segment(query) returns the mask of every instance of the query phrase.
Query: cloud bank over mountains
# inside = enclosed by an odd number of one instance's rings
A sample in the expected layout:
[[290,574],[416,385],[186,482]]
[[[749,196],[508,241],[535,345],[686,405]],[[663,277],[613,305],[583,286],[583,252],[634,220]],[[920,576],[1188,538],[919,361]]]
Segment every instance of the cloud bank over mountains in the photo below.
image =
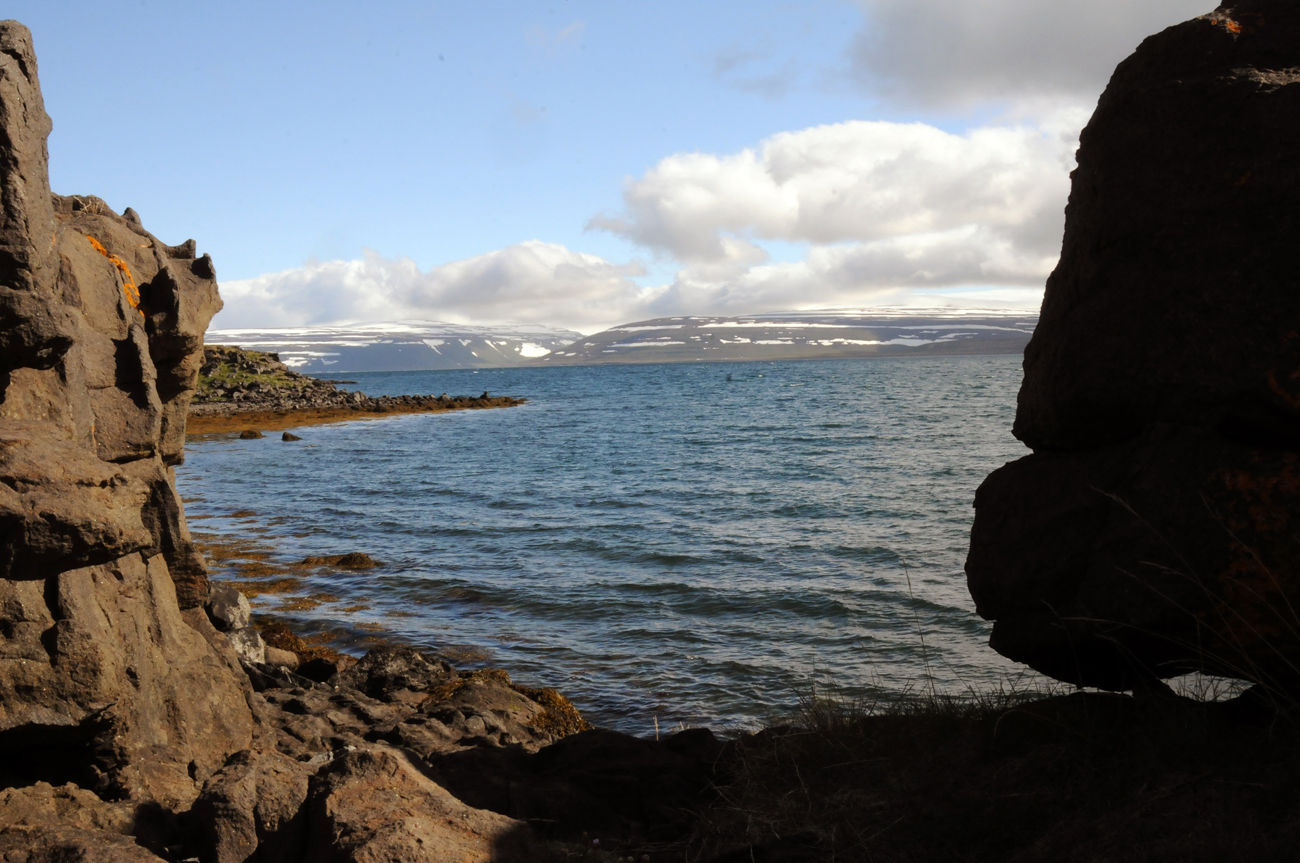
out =
[[596,321],[643,303],[646,292],[631,280],[644,271],[639,265],[619,265],[554,244],[534,240],[423,271],[409,258],[387,259],[368,252],[362,260],[335,260],[222,284],[222,296],[237,313],[219,321],[222,327],[283,327],[346,321],[351,322],[433,318],[456,323],[512,322],[554,325],[558,321]]
[[[223,314],[222,326],[284,326],[411,317],[462,322],[513,321],[564,326],[589,332],[639,318],[687,314],[732,314],[791,308],[851,306],[907,299],[905,289],[968,286],[1040,287],[1059,254],[1064,202],[1082,115],[1076,110],[1037,124],[982,128],[960,136],[923,124],[855,121],[780,134],[736,154],[674,154],[625,186],[623,212],[594,216],[589,227],[611,232],[681,266],[670,283],[643,287],[637,280],[647,272],[641,264],[614,263],[555,244],[533,240],[423,271],[410,259],[389,260],[369,253],[363,260],[325,262],[222,285],[231,313]],[[773,261],[761,244],[765,239],[806,245],[803,261]]]
[[[423,270],[409,259],[389,260],[370,253],[361,260],[325,262],[221,285],[228,307],[219,320],[220,327],[281,326],[420,318],[465,323],[517,322],[567,327],[588,333],[637,319],[694,314],[748,314],[779,310],[903,304],[967,304],[1037,308],[1043,283],[1059,257],[1065,206],[1078,136],[1111,69],[1147,34],[1204,11],[1200,0],[1100,0],[1091,4],[1037,0],[857,0],[866,20],[847,57],[850,78],[884,104],[904,102],[937,110],[982,108],[996,118],[959,133],[921,122],[851,121],[780,133],[733,153],[679,153],[668,155],[639,177],[625,179],[620,210],[592,215],[587,228],[621,238],[676,274],[655,280],[641,261],[617,262],[537,239]],[[945,300],[933,292],[967,290]]]

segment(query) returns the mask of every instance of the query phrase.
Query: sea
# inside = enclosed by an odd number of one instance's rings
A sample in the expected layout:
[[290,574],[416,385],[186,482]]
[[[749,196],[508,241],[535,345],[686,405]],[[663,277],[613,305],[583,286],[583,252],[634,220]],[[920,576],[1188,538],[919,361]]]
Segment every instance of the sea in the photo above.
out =
[[1010,432],[1021,375],[1020,356],[598,366],[355,374],[347,387],[371,394],[511,395],[528,399],[524,406],[349,422],[298,429],[299,442],[220,435],[191,439],[176,478],[196,530],[254,537],[280,562],[359,551],[381,562],[372,570],[318,570],[310,589],[329,601],[294,604],[290,595],[265,594],[254,598],[255,611],[291,618],[303,632],[329,633],[343,649],[359,655],[378,636],[443,654],[461,668],[501,667],[522,684],[560,689],[595,724],[641,735],[688,725],[738,730],[780,721],[815,695],[854,700],[933,690],[959,693],[1031,683],[1025,671],[987,647],[990,625],[975,613],[963,572],[976,488],[990,471],[1029,452]]

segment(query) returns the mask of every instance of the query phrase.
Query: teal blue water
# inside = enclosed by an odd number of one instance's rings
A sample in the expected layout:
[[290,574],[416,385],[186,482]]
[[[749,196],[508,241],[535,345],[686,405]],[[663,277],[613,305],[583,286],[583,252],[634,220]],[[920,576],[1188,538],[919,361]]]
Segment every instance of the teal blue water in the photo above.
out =
[[[1012,667],[986,647],[989,625],[974,614],[963,573],[975,488],[990,471],[1028,451],[1009,434],[1021,375],[1019,356],[594,367],[357,374],[355,387],[369,394],[431,393],[515,395],[530,400],[522,407],[308,427],[301,443],[221,437],[192,442],[177,481],[204,529],[235,530],[231,514],[247,509],[275,522],[267,536],[284,560],[361,550],[384,562],[377,570],[316,576],[311,586],[342,598],[296,615],[306,628],[382,629],[408,641],[508,669],[517,680],[560,688],[599,724],[639,733],[679,724],[753,725],[791,706],[816,675],[851,695],[924,682],[927,671],[942,688],[978,687],[1004,678]],[[340,611],[365,602],[369,610]]]

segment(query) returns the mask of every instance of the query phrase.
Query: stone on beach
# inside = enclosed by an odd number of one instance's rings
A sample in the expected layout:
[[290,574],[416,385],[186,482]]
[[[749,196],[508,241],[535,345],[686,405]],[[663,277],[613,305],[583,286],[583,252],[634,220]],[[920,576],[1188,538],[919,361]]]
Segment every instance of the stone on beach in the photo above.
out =
[[241,629],[250,626],[252,611],[249,601],[233,586],[223,584],[213,586],[205,607],[210,618],[219,630],[226,631]]
[[307,858],[347,861],[428,861],[432,863],[505,863],[535,859],[528,825],[502,815],[465,805],[414,767],[402,752],[384,747],[344,752],[312,781],[310,796],[310,835]]

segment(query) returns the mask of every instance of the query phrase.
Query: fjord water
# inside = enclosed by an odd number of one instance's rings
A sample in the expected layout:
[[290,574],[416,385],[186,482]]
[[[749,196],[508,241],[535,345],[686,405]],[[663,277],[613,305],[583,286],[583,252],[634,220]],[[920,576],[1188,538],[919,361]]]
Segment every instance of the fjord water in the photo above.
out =
[[[238,532],[258,523],[282,560],[363,550],[382,562],[380,569],[313,575],[311,588],[341,599],[294,615],[308,628],[384,632],[462,658],[457,664],[503,666],[517,681],[560,688],[596,723],[644,735],[654,724],[754,725],[793,705],[815,676],[849,695],[909,685],[977,688],[998,682],[1015,669],[986,647],[989,625],[975,615],[962,572],[976,487],[990,471],[1028,451],[1009,434],[1021,375],[1019,356],[630,366],[351,374],[367,394],[433,393],[515,395],[530,399],[525,406],[307,427],[299,443],[218,436],[190,442],[178,482],[204,529]],[[259,515],[252,521],[230,517],[248,509]]]

